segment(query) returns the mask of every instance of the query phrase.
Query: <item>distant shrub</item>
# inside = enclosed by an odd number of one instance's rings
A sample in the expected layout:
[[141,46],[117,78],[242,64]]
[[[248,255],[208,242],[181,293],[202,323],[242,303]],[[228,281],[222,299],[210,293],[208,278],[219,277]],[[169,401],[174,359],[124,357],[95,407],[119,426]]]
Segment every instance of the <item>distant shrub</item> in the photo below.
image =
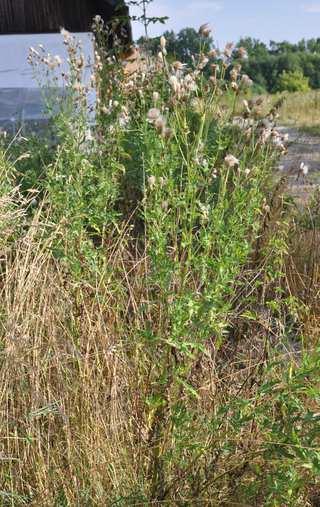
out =
[[309,78],[305,76],[301,70],[295,70],[290,72],[283,71],[279,79],[279,86],[278,84],[279,91],[298,92],[306,92],[310,90],[309,82]]

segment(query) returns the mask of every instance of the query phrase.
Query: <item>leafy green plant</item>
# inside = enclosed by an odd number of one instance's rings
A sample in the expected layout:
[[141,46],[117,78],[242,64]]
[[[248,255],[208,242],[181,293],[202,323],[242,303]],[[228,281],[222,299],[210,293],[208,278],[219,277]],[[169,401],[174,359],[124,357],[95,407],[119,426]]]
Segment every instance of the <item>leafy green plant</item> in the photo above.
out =
[[288,72],[284,71],[283,72],[280,77],[278,87],[279,91],[300,92],[306,92],[310,89],[309,85],[309,81],[307,77],[305,77],[301,71],[297,70],[297,71]]
[[[50,505],[147,505],[163,503],[189,505],[199,502],[223,505],[239,502],[251,505],[308,505],[311,489],[317,487],[319,467],[318,416],[319,350],[304,351],[299,319],[301,302],[290,292],[285,275],[288,232],[292,222],[284,207],[275,205],[278,190],[273,189],[272,170],[280,154],[286,151],[284,135],[266,125],[276,120],[280,103],[273,105],[264,121],[261,98],[248,100],[251,79],[241,71],[238,52],[230,44],[219,54],[207,48],[211,29],[203,24],[198,33],[198,48],[188,64],[167,58],[167,39],[160,38],[157,56],[141,62],[134,75],[127,76],[114,51],[106,52],[102,43],[96,50],[90,83],[83,83],[84,60],[78,42],[67,32],[62,32],[69,55],[70,70],[65,76],[66,92],[51,113],[54,136],[44,139],[46,156],[35,158],[33,141],[23,141],[19,148],[31,154],[23,159],[11,140],[1,158],[1,192],[8,197],[15,183],[21,183],[26,197],[33,189],[38,197],[22,223],[14,223],[10,256],[6,256],[1,277],[1,353],[0,384],[6,404],[0,415],[5,444],[1,483],[7,499]],[[33,49],[31,62],[45,74],[60,70],[60,61]],[[106,36],[103,22],[97,19],[96,35]],[[8,157],[16,160],[18,171],[10,174]],[[93,91],[97,92],[93,118],[89,100]],[[17,202],[20,213],[24,203]]]

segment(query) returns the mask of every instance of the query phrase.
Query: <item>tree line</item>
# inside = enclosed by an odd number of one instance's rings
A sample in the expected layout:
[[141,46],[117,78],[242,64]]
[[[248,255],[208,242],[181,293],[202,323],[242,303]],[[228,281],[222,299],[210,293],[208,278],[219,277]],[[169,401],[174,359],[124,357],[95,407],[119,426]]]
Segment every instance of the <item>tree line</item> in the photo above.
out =
[[[307,40],[303,39],[297,43],[271,41],[267,44],[257,39],[246,37],[239,40],[235,46],[235,50],[240,47],[245,48],[249,57],[242,63],[244,72],[253,80],[257,91],[273,93],[286,90],[291,91],[303,91],[320,88],[320,37]],[[199,36],[196,30],[192,28],[184,28],[179,32],[167,31],[163,34],[167,41],[167,47],[168,57],[177,60],[188,63],[199,51]],[[147,44],[148,50],[155,54],[159,51],[160,36],[147,40],[143,38],[139,39],[138,44]],[[213,39],[209,37],[203,42],[208,50],[214,47]]]

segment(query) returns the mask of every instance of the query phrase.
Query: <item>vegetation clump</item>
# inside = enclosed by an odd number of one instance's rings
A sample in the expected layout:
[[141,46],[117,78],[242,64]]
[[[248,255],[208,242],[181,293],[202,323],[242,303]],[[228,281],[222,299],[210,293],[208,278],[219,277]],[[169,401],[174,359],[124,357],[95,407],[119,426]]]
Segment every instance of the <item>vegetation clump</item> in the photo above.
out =
[[283,71],[279,79],[279,83],[278,87],[279,91],[298,92],[306,92],[310,90],[309,83],[309,79],[303,75],[302,71],[297,70],[290,72]]
[[[169,41],[161,38],[156,57],[143,59],[136,73],[127,77],[115,54],[108,54],[97,46],[90,82],[83,83],[85,64],[80,45],[68,32],[62,32],[69,56],[69,72],[63,74],[66,93],[55,98],[48,139],[30,136],[2,139],[0,163],[0,288],[1,484],[0,497],[3,505],[93,506],[98,505],[225,505],[308,506],[319,493],[319,348],[305,333],[307,309],[294,292],[294,277],[287,274],[293,221],[282,202],[281,189],[272,183],[272,170],[280,154],[286,152],[286,139],[275,127],[280,102],[264,118],[261,99],[251,99],[246,95],[252,84],[229,44],[219,57],[208,47],[209,29],[205,24],[200,30],[197,49],[187,62],[167,59]],[[41,47],[31,50],[30,61],[35,71],[54,80],[62,62],[49,58]],[[96,33],[103,37],[103,25],[98,19]],[[98,95],[93,105],[92,91]]]
[[[282,90],[291,91],[305,91],[307,83],[313,89],[320,89],[320,39],[301,40],[296,45],[285,41],[281,42],[271,41],[267,44],[257,39],[246,37],[241,39],[233,47],[234,56],[243,60],[243,69],[254,81],[254,88],[257,93],[274,93]],[[168,42],[167,47],[169,59],[176,59],[190,62],[194,53],[198,51],[198,35],[195,29],[188,27],[177,33],[168,30],[164,34]],[[156,54],[159,43],[159,37],[146,41],[144,37],[138,41],[140,45],[147,46],[149,50]],[[220,54],[213,37],[210,33],[205,42],[206,49]],[[292,76],[288,88],[282,78],[284,73]],[[292,90],[292,77],[296,83],[304,83],[303,89],[300,85]]]

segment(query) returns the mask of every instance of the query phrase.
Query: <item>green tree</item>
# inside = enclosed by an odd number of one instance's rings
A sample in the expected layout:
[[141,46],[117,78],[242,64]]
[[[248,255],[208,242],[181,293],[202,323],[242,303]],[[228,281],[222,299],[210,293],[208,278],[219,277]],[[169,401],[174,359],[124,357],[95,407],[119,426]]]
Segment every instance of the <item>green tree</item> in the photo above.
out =
[[[266,91],[273,94],[281,89],[294,89],[303,90],[311,88],[320,90],[320,38],[314,38],[309,40],[303,39],[294,44],[287,41],[278,42],[272,41],[268,44],[255,38],[244,37],[239,40],[237,47],[245,47],[249,58],[241,62],[243,71],[254,81],[256,93],[262,93]],[[163,34],[167,41],[166,47],[169,61],[178,60],[189,64],[193,55],[199,54],[200,44],[199,34],[195,29],[187,27],[183,29],[177,34],[173,31],[167,31]],[[142,37],[137,43],[146,46],[152,54],[156,55],[160,48],[160,36],[147,40]],[[201,41],[203,50],[207,51],[213,47],[213,39],[209,37]]]
[[[193,28],[184,28],[178,33],[177,37],[176,52],[178,59],[184,62],[190,61],[192,55],[197,55],[200,51],[199,39],[199,35],[197,31]],[[204,52],[209,51],[212,46],[213,42],[212,37],[208,37],[202,41],[202,51]]]
[[314,39],[316,38],[309,39],[306,43],[307,50],[312,53],[320,53],[320,38]]
[[[147,41],[145,37],[140,37],[136,43],[140,46],[144,46],[147,44],[148,49],[154,56],[158,53],[160,49],[160,36],[151,38]],[[166,49],[169,55],[175,55],[176,53],[177,37],[174,31],[166,31],[162,34],[166,39],[167,43],[166,44]]]
[[289,72],[283,71],[280,77],[278,85],[278,90],[280,91],[299,92],[297,91],[304,92],[310,90],[309,83],[309,79],[303,75],[302,71],[298,70]]
[[[175,59],[187,63],[191,61],[192,55],[197,55],[200,51],[200,39],[201,41],[201,48],[203,52],[209,51],[213,45],[213,41],[211,37],[207,37],[201,40],[198,31],[193,28],[188,27],[183,29],[177,34],[173,31],[167,31],[162,34],[167,39],[166,48],[168,55],[168,59]],[[139,46],[147,45],[149,51],[153,54],[157,54],[160,48],[160,37],[151,38],[147,42],[145,37],[141,37],[137,42]]]
[[259,58],[264,58],[269,56],[269,51],[267,45],[259,40],[250,37],[240,38],[238,45],[237,43],[237,47],[244,47],[247,51],[249,57]]

